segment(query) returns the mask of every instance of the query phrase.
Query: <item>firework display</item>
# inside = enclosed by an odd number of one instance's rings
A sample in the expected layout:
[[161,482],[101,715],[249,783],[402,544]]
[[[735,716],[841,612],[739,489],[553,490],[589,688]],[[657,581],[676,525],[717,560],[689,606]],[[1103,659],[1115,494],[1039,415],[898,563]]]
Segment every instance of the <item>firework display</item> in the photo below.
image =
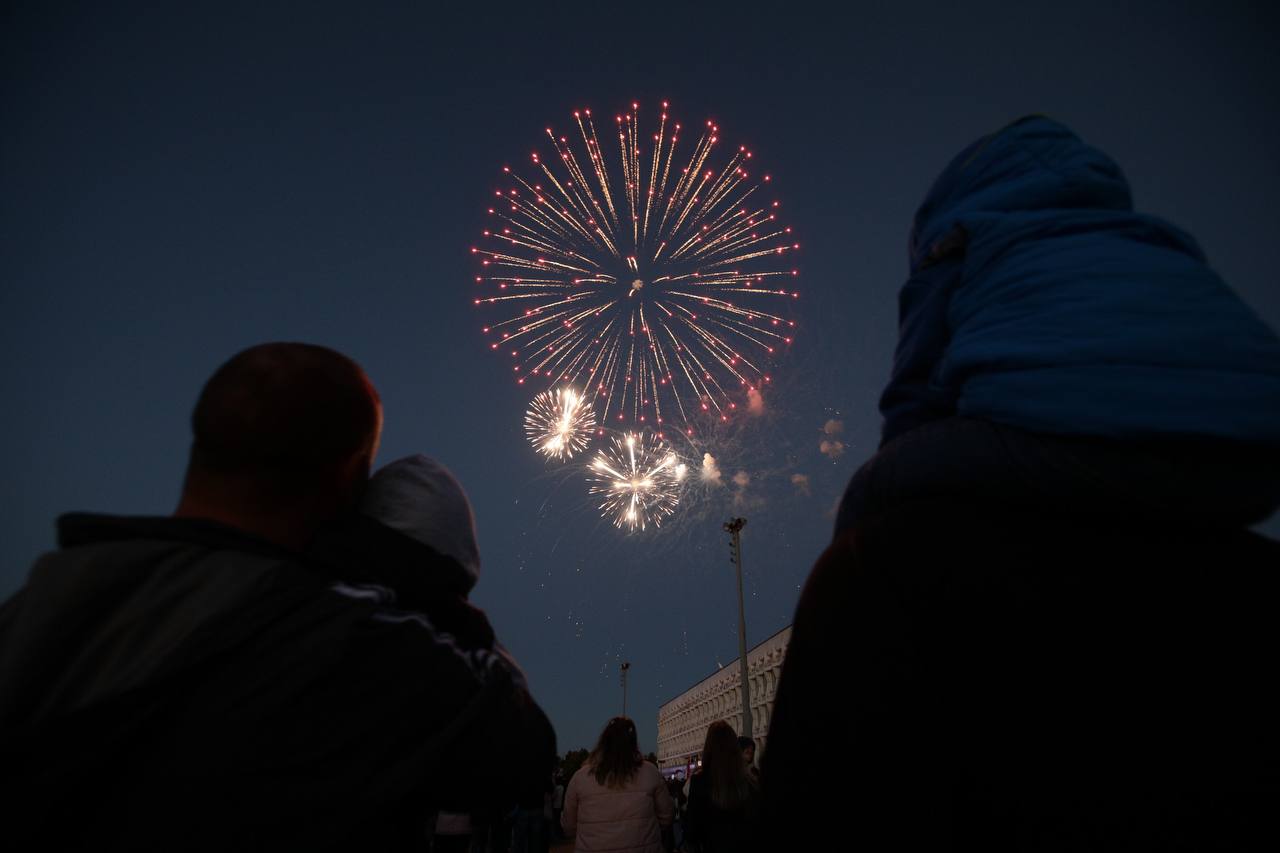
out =
[[590,465],[590,493],[603,496],[599,507],[604,517],[613,521],[614,525],[632,532],[642,531],[651,525],[656,527],[673,514],[679,502],[679,489],[687,468],[663,441],[647,433],[626,433],[612,438]]
[[579,393],[571,388],[565,387],[542,392],[535,396],[525,418],[526,435],[533,447],[549,459],[567,460],[586,449],[590,442],[595,425],[594,412]]
[[[691,148],[664,105],[651,130],[642,132],[638,106],[615,117],[618,145],[600,139],[590,109],[573,113],[573,132],[562,136],[547,128],[547,155],[533,152],[526,178],[504,167],[505,185],[496,191],[484,244],[471,250],[481,263],[474,302],[491,315],[484,328],[492,349],[511,359],[516,382],[548,387],[571,385],[583,389],[584,403],[600,423],[626,428],[650,426],[661,436],[666,423],[691,432],[696,415],[727,419],[732,410],[768,382],[770,357],[792,342],[794,322],[786,318],[785,302],[797,298],[789,255],[800,247],[779,219],[779,202],[766,195],[771,176],[751,173],[752,152],[741,146],[721,160],[719,128],[709,120]],[[564,455],[539,443],[531,424],[530,439],[548,456]],[[536,421],[545,425],[547,413],[535,399]]]

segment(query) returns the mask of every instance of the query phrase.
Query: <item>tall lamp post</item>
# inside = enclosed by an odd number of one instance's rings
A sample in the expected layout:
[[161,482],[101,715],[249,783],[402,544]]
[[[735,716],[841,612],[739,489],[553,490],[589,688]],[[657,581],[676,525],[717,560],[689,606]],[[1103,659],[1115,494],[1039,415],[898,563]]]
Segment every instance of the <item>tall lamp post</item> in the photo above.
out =
[[627,677],[630,666],[630,662],[623,662],[621,665],[622,704],[622,716],[626,717],[627,695]]
[[740,673],[742,705],[742,736],[753,740],[753,731],[751,711],[748,666],[746,650],[745,615],[743,596],[742,566],[740,533],[746,522],[744,518],[738,517],[725,523],[723,529],[731,535],[731,562],[735,566],[738,592],[739,618],[738,622]]

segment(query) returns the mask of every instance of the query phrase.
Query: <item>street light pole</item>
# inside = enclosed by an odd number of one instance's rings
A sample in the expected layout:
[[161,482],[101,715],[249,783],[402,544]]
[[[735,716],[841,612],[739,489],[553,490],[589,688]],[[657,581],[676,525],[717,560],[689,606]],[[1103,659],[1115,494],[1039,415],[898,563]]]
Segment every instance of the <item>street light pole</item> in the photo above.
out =
[[627,695],[627,677],[630,666],[630,662],[622,662],[621,667],[622,701],[622,716],[626,717]]
[[753,731],[750,700],[749,672],[746,649],[745,616],[743,593],[742,568],[740,533],[746,522],[745,518],[734,518],[725,524],[723,529],[731,534],[731,561],[735,567],[738,593],[739,617],[738,621],[740,673],[742,705],[742,736],[753,740]]

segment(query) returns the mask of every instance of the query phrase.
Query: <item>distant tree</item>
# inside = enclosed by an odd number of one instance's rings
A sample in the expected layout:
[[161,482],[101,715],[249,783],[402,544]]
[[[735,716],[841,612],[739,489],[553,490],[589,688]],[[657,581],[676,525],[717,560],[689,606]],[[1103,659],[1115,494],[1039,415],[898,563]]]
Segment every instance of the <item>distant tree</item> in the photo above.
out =
[[568,751],[560,760],[560,772],[562,776],[566,781],[571,778],[576,771],[580,768],[589,756],[589,750],[585,749],[572,750]]
[[652,764],[656,767],[658,766],[658,758],[654,752],[651,752],[645,756],[644,760]]

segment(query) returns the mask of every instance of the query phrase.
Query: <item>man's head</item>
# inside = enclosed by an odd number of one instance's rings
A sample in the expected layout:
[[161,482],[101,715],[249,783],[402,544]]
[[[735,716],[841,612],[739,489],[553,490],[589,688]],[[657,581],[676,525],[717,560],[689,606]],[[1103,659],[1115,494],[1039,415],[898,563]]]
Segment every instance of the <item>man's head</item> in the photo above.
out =
[[249,348],[224,363],[205,384],[192,416],[193,442],[178,516],[213,518],[292,547],[302,547],[322,523],[352,507],[367,480],[380,435],[382,415],[378,395],[360,367],[345,356],[323,347],[298,343],[270,343]]
[[745,737],[738,737],[738,745],[747,764],[751,764],[754,762],[755,744],[753,739]]

